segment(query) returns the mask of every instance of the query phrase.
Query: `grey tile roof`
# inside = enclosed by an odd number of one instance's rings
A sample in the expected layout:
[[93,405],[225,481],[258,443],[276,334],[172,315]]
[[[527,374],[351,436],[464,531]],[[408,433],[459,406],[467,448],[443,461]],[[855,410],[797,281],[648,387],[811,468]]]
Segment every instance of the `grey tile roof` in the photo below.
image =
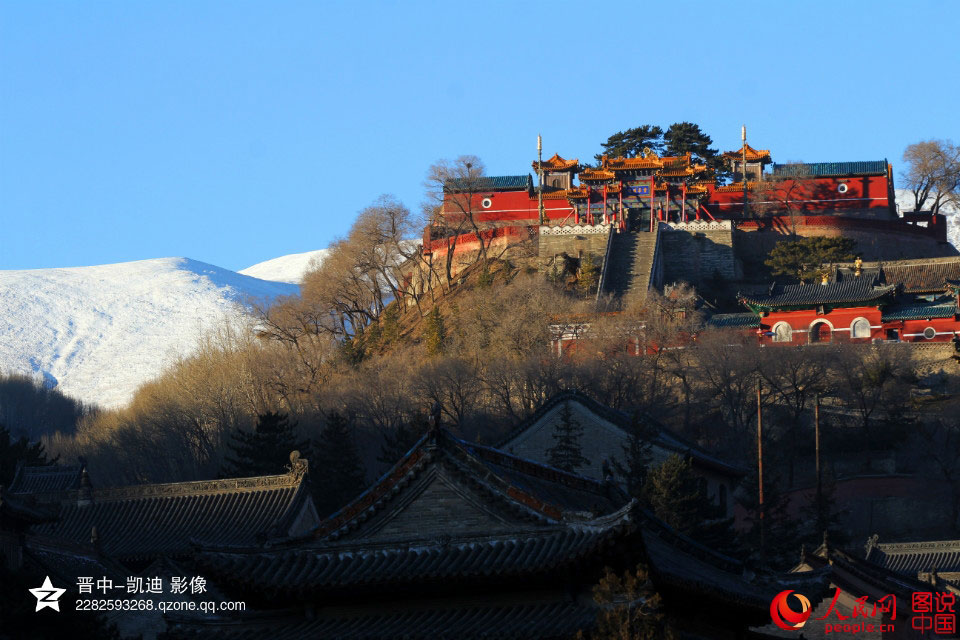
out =
[[888,163],[884,160],[870,161],[835,162],[773,164],[773,175],[780,176],[820,177],[868,175],[886,174]]
[[55,492],[79,488],[82,471],[82,464],[64,465],[55,464],[42,466],[18,466],[14,477],[9,488],[11,493],[36,493]]
[[948,318],[952,317],[958,313],[957,303],[951,301],[947,303],[905,304],[888,307],[883,310],[882,317],[882,321],[914,319],[935,318]]
[[763,308],[799,308],[820,305],[833,305],[877,303],[895,291],[895,285],[876,285],[874,279],[869,277],[861,277],[823,284],[810,284],[776,285],[771,288],[771,292],[764,296],[741,296],[742,302],[748,305]]
[[[632,424],[632,418],[628,413],[608,407],[579,391],[571,389],[559,392],[547,400],[529,417],[522,421],[505,437],[498,443],[497,447],[504,447],[532,427],[557,405],[569,401],[576,401],[592,412],[623,430],[628,434]],[[683,456],[689,456],[695,465],[706,467],[733,477],[743,477],[745,471],[714,456],[696,444],[688,441],[663,425],[657,423],[648,416],[642,416],[645,421],[656,426],[659,431],[659,437],[656,444]],[[613,452],[618,456],[622,452]]]
[[541,640],[572,637],[580,630],[589,631],[593,626],[596,615],[594,608],[571,599],[566,600],[528,603],[475,605],[458,607],[443,606],[408,608],[395,611],[382,610],[370,615],[333,614],[322,612],[312,620],[292,612],[286,616],[245,616],[229,620],[213,620],[204,622],[183,618],[174,620],[173,630],[178,638],[192,638],[232,640],[301,640],[307,638],[336,638],[340,640],[378,640],[384,638],[403,638],[411,640],[430,640],[452,638],[460,640],[501,638]]
[[303,472],[274,476],[163,484],[150,484],[91,490],[88,504],[82,490],[63,493],[58,521],[37,527],[37,532],[79,543],[89,542],[92,528],[96,527],[101,547],[105,553],[119,559],[147,559],[165,555],[178,556],[190,553],[194,542],[221,544],[253,544],[264,536],[284,534],[309,497]]
[[751,312],[744,312],[742,313],[736,313],[714,314],[708,320],[708,324],[721,328],[755,328],[760,326],[760,317]]
[[960,540],[942,540],[900,543],[868,543],[865,560],[899,574],[914,577],[920,572],[929,572],[934,569],[939,572],[948,573],[960,572]]
[[476,581],[493,576],[505,577],[547,572],[574,566],[579,559],[599,550],[629,524],[629,518],[625,515],[612,523],[586,523],[576,528],[552,527],[542,531],[493,535],[475,539],[437,539],[388,545],[358,542],[271,551],[206,551],[197,556],[199,564],[208,573],[242,587],[279,593],[323,593],[359,586],[433,582],[442,584],[461,579]]

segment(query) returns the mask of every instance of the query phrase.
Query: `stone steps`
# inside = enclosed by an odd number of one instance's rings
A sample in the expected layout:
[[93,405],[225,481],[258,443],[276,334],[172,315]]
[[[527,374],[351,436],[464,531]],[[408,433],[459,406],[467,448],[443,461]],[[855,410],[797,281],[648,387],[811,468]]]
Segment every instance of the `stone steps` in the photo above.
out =
[[650,285],[651,272],[658,234],[644,231],[631,231],[617,234],[613,238],[603,293],[619,297],[629,294],[637,294],[644,298]]

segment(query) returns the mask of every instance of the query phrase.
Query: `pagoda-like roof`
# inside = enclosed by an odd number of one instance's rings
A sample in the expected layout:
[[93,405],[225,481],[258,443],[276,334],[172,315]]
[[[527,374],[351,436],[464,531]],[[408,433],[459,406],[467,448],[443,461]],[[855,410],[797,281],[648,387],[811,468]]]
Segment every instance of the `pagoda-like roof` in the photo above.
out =
[[867,306],[880,303],[895,291],[895,285],[877,285],[874,277],[863,276],[825,284],[815,284],[773,285],[768,295],[754,296],[739,296],[742,302],[755,310],[788,309],[800,309],[823,305],[836,306]]
[[765,164],[771,161],[770,150],[759,150],[755,149],[745,142],[739,150],[733,150],[724,152],[723,156],[738,160],[742,160],[745,152],[747,162],[755,162],[759,161]]
[[[579,391],[573,389],[562,391],[554,395],[545,402],[529,417],[521,422],[498,444],[498,448],[507,448],[540,423],[557,407],[568,402],[575,402],[618,429],[624,437],[628,437],[631,431],[633,417],[626,412],[608,407]],[[729,476],[738,478],[745,475],[745,471],[721,460],[648,416],[642,416],[643,421],[656,426],[657,437],[653,444],[668,451],[690,459],[695,466],[710,469]],[[585,432],[585,437],[590,438],[590,434]],[[611,455],[619,455],[618,451]]]
[[833,177],[854,176],[885,175],[888,167],[886,160],[870,161],[834,162],[773,164],[773,175],[780,177]]
[[79,488],[83,469],[82,464],[65,465],[53,464],[52,465],[32,466],[18,465],[16,472],[8,490],[12,493],[41,493],[62,491]]
[[708,324],[720,328],[756,328],[760,326],[760,318],[755,314],[751,312],[742,312],[738,313],[713,314],[708,320]]
[[286,536],[299,518],[304,516],[311,525],[318,520],[305,482],[306,461],[292,455],[291,472],[282,475],[162,484],[149,484],[103,489],[83,488],[62,493],[58,521],[35,528],[38,533],[78,543],[88,543],[95,528],[102,552],[121,560],[190,554],[194,542],[217,544],[252,544],[266,536]]
[[581,181],[588,180],[611,180],[616,178],[616,175],[611,171],[600,169],[585,169],[580,171],[579,178]]
[[[567,160],[563,158],[558,154],[554,154],[551,158],[542,162],[542,169],[546,172],[571,171],[576,171],[580,168],[578,159]],[[532,165],[534,170],[538,171],[538,162],[533,160]]]

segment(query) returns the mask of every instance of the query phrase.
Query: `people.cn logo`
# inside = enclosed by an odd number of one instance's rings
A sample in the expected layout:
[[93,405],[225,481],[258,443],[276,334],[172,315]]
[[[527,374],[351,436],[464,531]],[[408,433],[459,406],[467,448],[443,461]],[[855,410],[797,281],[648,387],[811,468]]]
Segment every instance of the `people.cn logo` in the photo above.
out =
[[[793,590],[785,590],[776,595],[773,599],[770,606],[770,612],[773,623],[777,625],[781,629],[789,631],[801,629],[812,614],[810,602],[804,595],[798,593],[794,594]],[[791,594],[800,602],[801,610],[799,613],[793,610],[789,604],[788,599]]]

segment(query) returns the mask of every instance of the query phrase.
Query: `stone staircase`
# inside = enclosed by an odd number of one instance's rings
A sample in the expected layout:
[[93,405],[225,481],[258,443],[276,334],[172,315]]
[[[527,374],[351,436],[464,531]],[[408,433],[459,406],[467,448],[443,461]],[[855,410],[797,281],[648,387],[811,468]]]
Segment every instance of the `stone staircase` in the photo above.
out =
[[613,238],[604,279],[603,294],[620,297],[633,293],[644,299],[649,288],[657,285],[656,252],[659,232],[636,231],[616,233]]

